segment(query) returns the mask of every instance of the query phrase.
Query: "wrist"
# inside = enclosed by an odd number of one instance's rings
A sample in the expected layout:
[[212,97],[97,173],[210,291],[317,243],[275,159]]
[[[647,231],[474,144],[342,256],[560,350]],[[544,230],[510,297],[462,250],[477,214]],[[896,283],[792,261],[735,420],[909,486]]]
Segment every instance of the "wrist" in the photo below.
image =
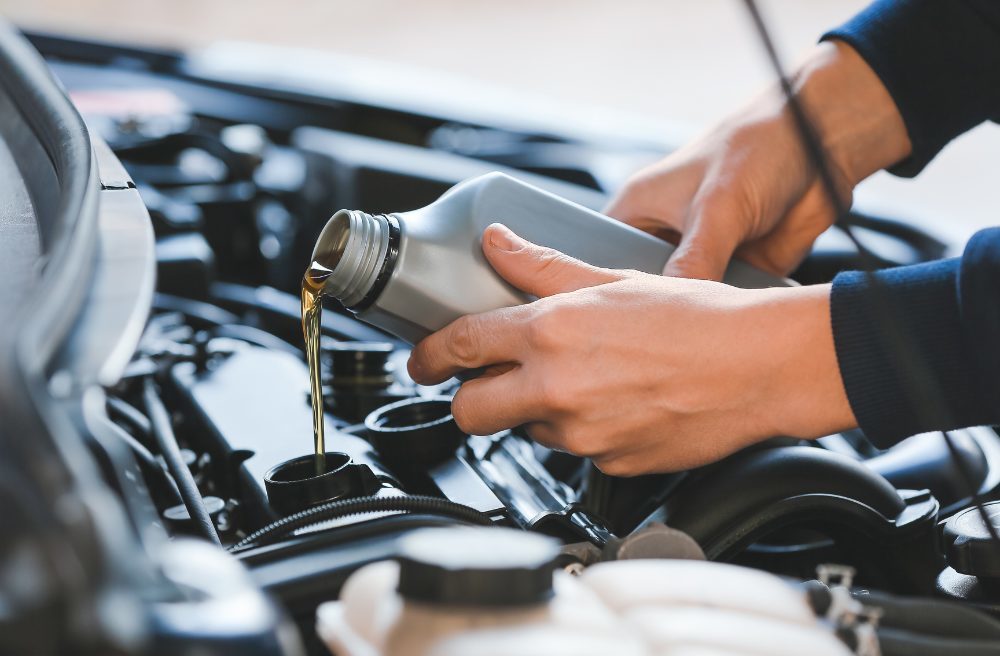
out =
[[830,314],[830,285],[816,285],[793,288],[779,288],[760,290],[750,310],[760,317],[754,323],[767,332],[769,347],[761,354],[757,364],[760,395],[758,399],[761,420],[768,434],[811,439],[856,427],[857,423],[849,403],[841,376],[834,343]]
[[912,149],[906,127],[895,103],[880,79],[857,52],[843,41],[830,41],[819,44],[794,75],[793,88],[815,126],[827,153],[848,184],[852,187],[876,171],[892,166],[909,155]]

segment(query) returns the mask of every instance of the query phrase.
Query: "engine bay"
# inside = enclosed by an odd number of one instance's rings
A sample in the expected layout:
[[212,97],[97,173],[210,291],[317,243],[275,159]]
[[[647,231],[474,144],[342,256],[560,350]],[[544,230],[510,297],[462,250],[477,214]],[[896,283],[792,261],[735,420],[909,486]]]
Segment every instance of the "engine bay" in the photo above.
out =
[[[409,346],[328,302],[322,321],[320,350],[327,451],[347,454],[308,489],[288,486],[288,466],[310,466],[312,419],[297,286],[316,238],[330,214],[343,207],[387,213],[422,207],[464,179],[497,169],[597,210],[618,181],[606,171],[629,168],[658,154],[652,146],[598,143],[583,136],[524,131],[372,105],[197,78],[168,56],[37,36],[33,38],[97,137],[107,143],[147,208],[155,234],[157,288],[141,340],[120,381],[105,390],[105,411],[138,464],[138,476],[113,477],[121,498],[148,498],[157,524],[171,536],[201,536],[210,531],[292,618],[312,653],[323,653],[313,628],[319,604],[336,598],[348,577],[365,565],[394,557],[398,538],[422,528],[475,525],[507,527],[555,538],[565,567],[642,557],[672,557],[678,530],[691,537],[706,559],[742,565],[801,580],[813,579],[822,564],[840,563],[856,570],[856,584],[896,594],[949,596],[995,612],[1000,604],[949,590],[940,523],[971,505],[959,466],[971,473],[983,498],[995,498],[1000,485],[1000,437],[989,427],[954,432],[959,461],[938,435],[918,435],[885,452],[876,449],[857,430],[808,443],[780,437],[700,470],[625,478],[606,476],[585,459],[544,448],[516,429],[489,436],[463,435],[449,412],[458,380],[423,388],[405,373]],[[940,257],[944,245],[897,220],[860,215],[884,264],[906,264]],[[831,237],[793,276],[802,283],[821,282],[857,264],[851,251]],[[185,507],[188,474],[211,522],[208,528]],[[165,438],[180,447],[173,456],[163,448]]]

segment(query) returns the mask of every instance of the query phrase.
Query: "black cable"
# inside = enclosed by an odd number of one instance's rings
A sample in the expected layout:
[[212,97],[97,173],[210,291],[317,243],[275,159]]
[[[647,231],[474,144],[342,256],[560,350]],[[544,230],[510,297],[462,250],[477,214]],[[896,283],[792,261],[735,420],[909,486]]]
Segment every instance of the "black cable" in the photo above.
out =
[[238,340],[275,351],[283,352],[301,358],[301,350],[282,339],[267,331],[245,324],[224,324],[215,329],[212,334],[218,337],[224,337]]
[[856,228],[864,229],[896,239],[913,249],[922,260],[931,260],[943,258],[947,252],[947,245],[943,242],[922,230],[907,224],[899,220],[873,216],[854,209],[850,211],[850,224]]
[[[849,209],[840,197],[820,139],[805,109],[799,101],[781,64],[772,39],[754,0],[744,0],[759,38],[767,53],[769,61],[778,78],[802,145],[811,164],[816,168],[821,184],[835,214],[834,224],[850,239],[861,257],[867,282],[874,298],[874,312],[876,320],[888,336],[887,344],[897,365],[903,373],[902,378],[908,389],[911,406],[922,424],[929,426],[951,424],[949,410],[942,401],[935,379],[910,334],[894,314],[895,300],[875,274],[872,264],[877,259],[857,238],[850,226]],[[1000,548],[1000,537],[984,506],[979,489],[948,432],[940,431],[992,541]]]
[[169,312],[178,312],[190,320],[199,328],[211,328],[226,324],[239,323],[240,318],[231,312],[212,304],[188,298],[161,293],[156,293],[153,302],[154,309]]
[[109,396],[106,401],[108,409],[113,416],[124,421],[145,439],[148,444],[152,437],[152,429],[149,419],[140,411],[132,405],[117,397]]
[[192,474],[185,463],[171,425],[170,418],[166,409],[156,392],[152,379],[148,378],[144,381],[144,400],[153,433],[165,461],[177,484],[179,491],[189,515],[202,535],[207,539],[221,546],[221,541]]
[[144,467],[146,471],[155,472],[160,488],[169,496],[172,506],[184,502],[174,478],[147,448],[126,430],[113,422],[109,421],[107,425],[131,450],[135,457]]
[[266,545],[301,528],[336,518],[357,514],[365,514],[379,512],[400,512],[423,513],[448,516],[468,523],[485,526],[492,526],[492,522],[488,516],[470,507],[440,498],[425,496],[370,496],[333,501],[318,505],[280,519],[252,533],[228,549],[231,552],[236,553],[254,546]]
[[[872,590],[854,588],[850,593],[853,598],[867,607],[876,608],[881,611],[878,621],[878,628],[909,632],[928,638],[992,641],[1000,646],[1000,621],[980,610],[954,601],[915,597],[899,596]],[[799,585],[805,591],[808,602],[818,617],[825,617],[833,604],[833,591],[821,581],[811,580]]]
[[980,610],[954,601],[896,596],[881,592],[868,590],[851,590],[852,597],[866,606],[875,607],[883,610],[878,626],[934,636],[970,640],[989,640],[1000,646],[1000,621]]
[[996,640],[967,639],[924,635],[887,627],[878,627],[877,632],[880,651],[883,656],[997,656],[1000,652],[1000,647]]

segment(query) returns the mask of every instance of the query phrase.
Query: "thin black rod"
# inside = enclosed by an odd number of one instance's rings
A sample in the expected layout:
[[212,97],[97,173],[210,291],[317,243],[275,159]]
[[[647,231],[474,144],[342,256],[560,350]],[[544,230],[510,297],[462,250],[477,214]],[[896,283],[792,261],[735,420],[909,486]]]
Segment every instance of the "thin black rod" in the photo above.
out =
[[143,394],[147,413],[153,433],[161,453],[175,481],[189,515],[201,534],[210,541],[221,546],[221,541],[192,474],[182,456],[180,448],[172,428],[169,415],[163,403],[156,392],[152,379],[148,378],[144,382]]

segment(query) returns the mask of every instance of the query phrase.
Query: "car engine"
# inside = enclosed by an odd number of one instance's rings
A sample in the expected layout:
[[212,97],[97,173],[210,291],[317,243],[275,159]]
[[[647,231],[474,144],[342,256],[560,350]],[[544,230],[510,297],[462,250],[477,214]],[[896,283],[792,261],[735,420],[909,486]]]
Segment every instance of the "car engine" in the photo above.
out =
[[[800,581],[831,578],[830,562],[850,570],[854,586],[894,595],[941,596],[997,614],[1000,600],[987,582],[973,591],[953,580],[976,575],[956,566],[942,538],[941,523],[969,508],[973,492],[992,499],[1000,488],[1000,439],[991,427],[957,431],[954,452],[936,435],[918,435],[887,451],[878,451],[857,431],[805,443],[780,437],[700,470],[625,478],[606,476],[585,459],[544,448],[516,429],[489,436],[464,435],[450,415],[450,399],[460,382],[422,388],[406,375],[408,346],[329,303],[322,319],[321,372],[326,402],[327,450],[347,455],[309,485],[288,485],[287,467],[310,466],[312,419],[297,286],[318,233],[333,212],[345,206],[375,213],[421,208],[464,179],[498,170],[597,210],[629,171],[663,153],[660,145],[609,141],[537,126],[478,122],[442,106],[438,112],[217,77],[176,54],[40,35],[29,35],[90,128],[104,188],[135,189],[152,225],[153,248],[156,284],[138,344],[116,380],[87,402],[95,438],[88,444],[112,493],[133,519],[132,533],[162,532],[183,546],[165,565],[196,599],[199,581],[224,581],[232,568],[245,571],[249,586],[276,601],[275,616],[289,618],[277,641],[304,642],[307,653],[326,653],[315,628],[318,607],[336,598],[352,575],[369,565],[396,558],[400,538],[425,530],[487,525],[546,536],[556,545],[559,576],[584,573],[583,583],[603,590],[602,567],[625,560],[690,557],[748,567]],[[154,653],[189,653],[187,644],[215,645],[202,653],[278,653],[242,620],[191,630],[197,615],[235,611],[220,603],[160,616]],[[856,218],[885,266],[939,258],[948,247],[899,219],[857,213]],[[831,234],[792,277],[803,283],[827,281],[839,271],[859,265],[853,251]],[[370,572],[371,583],[386,596],[392,588]],[[572,598],[579,583],[558,583]],[[979,486],[968,490],[961,467]],[[320,628],[333,626],[327,611]]]

